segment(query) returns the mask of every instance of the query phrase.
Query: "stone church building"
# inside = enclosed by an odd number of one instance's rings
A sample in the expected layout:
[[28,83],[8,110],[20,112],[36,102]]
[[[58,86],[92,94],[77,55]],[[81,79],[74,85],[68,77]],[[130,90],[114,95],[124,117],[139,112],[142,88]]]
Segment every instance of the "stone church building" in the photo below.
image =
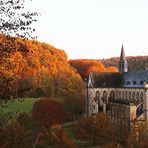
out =
[[110,115],[111,118],[114,126],[118,129],[121,136],[118,140],[122,141],[126,137],[131,125],[134,120],[143,121],[147,121],[148,119],[148,70],[132,71],[128,71],[128,63],[126,59],[123,47],[122,45],[121,52],[119,63],[119,72],[104,72],[90,73],[88,78],[87,85],[87,116],[89,116],[98,112],[102,111]]

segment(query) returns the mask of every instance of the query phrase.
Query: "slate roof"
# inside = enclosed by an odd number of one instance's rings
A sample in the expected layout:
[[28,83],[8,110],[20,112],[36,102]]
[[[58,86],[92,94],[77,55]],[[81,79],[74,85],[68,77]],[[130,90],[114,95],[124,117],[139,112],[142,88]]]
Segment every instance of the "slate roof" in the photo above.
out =
[[122,86],[125,87],[132,87],[136,88],[137,87],[144,87],[144,82],[148,82],[148,70],[139,70],[141,71],[137,71],[127,72],[122,75]]
[[97,88],[99,87],[103,88],[101,87],[113,88],[120,87],[121,85],[122,80],[121,78],[121,74],[116,72],[99,72],[97,73],[92,73],[93,79],[93,87]]
[[115,88],[119,87],[130,88],[142,88],[144,87],[144,83],[147,82],[148,84],[148,70],[143,70],[139,71],[135,71],[123,73],[122,76],[120,73],[114,72],[102,72],[92,73],[93,83],[93,87],[98,88]]

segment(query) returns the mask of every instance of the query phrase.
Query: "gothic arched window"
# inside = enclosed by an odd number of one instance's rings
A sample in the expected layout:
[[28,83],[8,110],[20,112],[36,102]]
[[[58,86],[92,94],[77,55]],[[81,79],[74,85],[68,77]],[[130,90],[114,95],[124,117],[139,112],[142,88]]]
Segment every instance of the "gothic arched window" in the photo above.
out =
[[119,100],[121,97],[121,91],[119,91]]
[[125,99],[129,98],[128,97],[128,94],[126,90],[125,95]]
[[96,100],[98,103],[99,105],[100,103],[100,92],[98,91],[96,91]]
[[139,92],[137,92],[136,95],[136,99],[139,100]]
[[122,97],[124,100],[124,89],[122,92]]
[[118,90],[116,90],[116,98],[118,98]]
[[141,92],[140,95],[140,99],[143,100],[143,92]]
[[130,100],[131,98],[131,92],[129,92],[129,96],[128,96]]
[[115,98],[115,94],[114,91],[111,91],[110,94],[110,98],[113,99]]
[[132,99],[135,99],[135,92],[133,92],[132,95]]
[[107,92],[105,90],[103,93],[102,101],[107,103]]

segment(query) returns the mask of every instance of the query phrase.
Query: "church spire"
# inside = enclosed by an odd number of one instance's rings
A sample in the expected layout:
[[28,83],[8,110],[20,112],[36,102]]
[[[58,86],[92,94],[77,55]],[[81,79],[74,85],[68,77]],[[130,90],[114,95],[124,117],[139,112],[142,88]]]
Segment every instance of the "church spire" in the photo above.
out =
[[120,61],[126,60],[125,54],[124,50],[123,45],[123,43],[121,49]]
[[122,75],[123,73],[128,71],[128,64],[126,59],[124,50],[123,45],[122,43],[121,52],[119,63],[119,71]]

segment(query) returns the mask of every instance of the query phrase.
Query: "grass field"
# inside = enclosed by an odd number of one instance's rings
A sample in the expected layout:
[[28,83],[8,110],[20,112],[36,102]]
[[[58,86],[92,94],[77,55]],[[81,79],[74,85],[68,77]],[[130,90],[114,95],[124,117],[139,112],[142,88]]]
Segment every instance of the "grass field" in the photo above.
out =
[[16,99],[12,102],[10,101],[5,105],[8,107],[1,109],[3,110],[3,114],[6,114],[11,112],[16,113],[16,112],[18,113],[14,115],[16,116],[20,113],[24,112],[31,113],[32,108],[33,104],[37,99],[35,98],[24,98],[22,99]]

